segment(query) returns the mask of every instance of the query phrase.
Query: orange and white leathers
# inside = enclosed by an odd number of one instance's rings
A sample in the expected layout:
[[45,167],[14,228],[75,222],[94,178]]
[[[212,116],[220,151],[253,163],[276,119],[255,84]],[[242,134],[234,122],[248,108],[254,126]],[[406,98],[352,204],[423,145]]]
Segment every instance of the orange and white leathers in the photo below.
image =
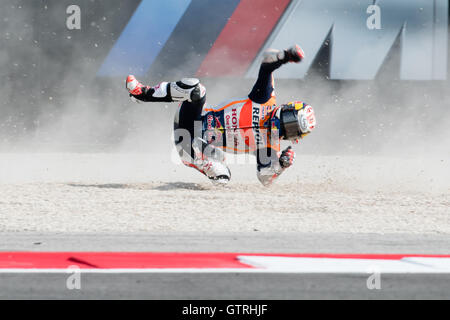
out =
[[[231,100],[214,107],[207,106],[205,88],[199,83],[198,79],[185,79],[169,85],[143,88],[141,93],[136,95],[129,91],[134,98],[143,101],[182,101],[175,117],[174,126],[174,135],[175,143],[183,163],[198,170],[208,176],[211,180],[222,179],[225,183],[229,181],[231,174],[225,162],[222,150],[227,152],[252,153],[256,155],[257,161],[257,176],[264,185],[268,185],[284,171],[280,162],[280,109],[275,103],[273,77],[272,73],[283,64],[290,62],[299,62],[303,56],[296,45],[292,50],[269,52],[261,65],[257,80],[247,98]],[[283,161],[284,166],[288,167],[293,161]],[[164,94],[156,94],[162,90]]]
[[279,162],[280,144],[280,132],[279,109],[276,105],[275,97],[272,91],[272,96],[266,103],[260,104],[253,101],[249,98],[230,100],[213,107],[204,107],[202,114],[202,130],[203,140],[209,144],[226,152],[233,153],[253,153],[257,158],[257,178],[265,185],[269,185],[283,170]]

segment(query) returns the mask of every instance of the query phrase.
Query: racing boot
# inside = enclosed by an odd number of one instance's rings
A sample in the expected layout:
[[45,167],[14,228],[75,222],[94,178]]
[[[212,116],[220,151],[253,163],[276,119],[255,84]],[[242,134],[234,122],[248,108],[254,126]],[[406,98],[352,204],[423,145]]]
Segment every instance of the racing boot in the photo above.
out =
[[231,177],[231,172],[225,163],[225,154],[219,149],[211,145],[206,143],[206,141],[200,138],[194,138],[192,143],[192,147],[194,151],[194,167],[207,176],[213,184],[220,185],[226,184],[230,181]]
[[145,87],[145,86],[138,81],[133,75],[129,75],[126,80],[126,88],[130,94],[134,96],[138,96],[142,94]]
[[293,46],[285,50],[284,50],[287,62],[292,62],[297,63],[301,62],[304,58],[304,53],[300,46],[296,44],[296,45]]
[[269,49],[264,52],[263,59],[263,63],[269,63],[280,62],[284,63],[293,62],[298,63],[304,58],[304,54],[302,50],[299,45],[295,45],[283,51],[275,49]]
[[231,177],[231,173],[228,167],[222,162],[214,160],[205,159],[202,163],[201,167],[204,173],[210,180],[213,184],[220,185],[225,185],[230,181]]

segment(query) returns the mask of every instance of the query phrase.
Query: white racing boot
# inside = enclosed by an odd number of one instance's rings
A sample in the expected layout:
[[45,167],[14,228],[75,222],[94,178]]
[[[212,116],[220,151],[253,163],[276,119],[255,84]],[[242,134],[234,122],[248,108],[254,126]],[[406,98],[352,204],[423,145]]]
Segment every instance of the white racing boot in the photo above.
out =
[[224,163],[214,160],[209,160],[205,159],[202,163],[201,167],[206,176],[210,179],[213,184],[220,185],[224,185],[229,182],[231,177],[231,173],[228,167]]
[[[223,151],[211,145],[208,145],[204,140],[199,138],[195,138],[192,143],[192,147],[195,153],[195,157],[194,161],[197,168],[207,176],[214,184],[219,185],[225,185],[230,181],[231,177],[231,173],[229,169],[225,163],[225,156]],[[200,151],[204,149],[204,152]]]

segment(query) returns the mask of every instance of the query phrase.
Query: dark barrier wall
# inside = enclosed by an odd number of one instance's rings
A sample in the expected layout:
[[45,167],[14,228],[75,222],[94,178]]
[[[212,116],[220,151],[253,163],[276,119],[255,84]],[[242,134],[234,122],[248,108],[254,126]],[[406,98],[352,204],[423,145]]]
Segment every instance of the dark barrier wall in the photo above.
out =
[[[1,129],[3,140],[14,141],[15,138],[28,135],[46,119],[50,122],[64,106],[80,94],[93,99],[91,107],[96,108],[101,102],[94,99],[98,96],[88,90],[95,82],[96,73],[110,50],[133,14],[140,1],[136,0],[79,1],[53,0],[46,1],[24,0],[5,0],[0,2],[0,74],[4,85],[0,88],[1,100]],[[80,29],[70,29],[67,24],[70,13],[68,9],[74,2],[80,9],[81,22]]]
[[[339,97],[341,90],[362,84],[365,89],[354,92],[353,108],[358,108],[358,102],[384,90],[383,96],[393,102],[400,101],[411,91],[423,91],[425,95],[448,97],[448,30],[449,0],[228,0],[222,1],[200,0],[49,0],[2,0],[0,4],[0,74],[2,78],[0,131],[4,141],[10,142],[19,137],[28,136],[47,122],[58,121],[61,112],[78,101],[87,108],[116,112],[121,129],[115,128],[114,133],[102,132],[93,143],[109,143],[120,140],[121,130],[131,124],[120,112],[127,102],[122,80],[131,72],[147,83],[175,79],[182,76],[198,76],[208,85],[209,92],[231,81],[237,85],[236,94],[246,94],[257,71],[262,52],[268,47],[283,48],[294,43],[300,43],[306,54],[306,58],[301,65],[289,65],[277,73],[281,93],[289,100],[293,88],[309,99],[324,103],[318,96],[328,96],[327,105],[339,104],[333,96]],[[217,89],[214,97],[217,101],[228,96],[229,92]],[[449,103],[442,99],[437,109],[446,110]],[[378,101],[365,103],[363,107],[379,105]],[[170,110],[153,118],[171,116]],[[428,102],[418,100],[415,108]],[[322,92],[318,93],[317,86],[323,86]],[[284,83],[290,86],[283,92]],[[376,86],[377,93],[370,91]]]

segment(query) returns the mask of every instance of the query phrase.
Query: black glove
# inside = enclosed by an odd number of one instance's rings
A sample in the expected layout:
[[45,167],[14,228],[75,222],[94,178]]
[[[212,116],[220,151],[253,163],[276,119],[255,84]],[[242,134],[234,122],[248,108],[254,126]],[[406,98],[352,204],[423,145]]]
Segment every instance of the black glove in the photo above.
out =
[[290,146],[283,151],[282,151],[281,155],[279,159],[280,164],[283,169],[290,167],[292,165],[295,158],[295,152],[293,151],[291,146]]

